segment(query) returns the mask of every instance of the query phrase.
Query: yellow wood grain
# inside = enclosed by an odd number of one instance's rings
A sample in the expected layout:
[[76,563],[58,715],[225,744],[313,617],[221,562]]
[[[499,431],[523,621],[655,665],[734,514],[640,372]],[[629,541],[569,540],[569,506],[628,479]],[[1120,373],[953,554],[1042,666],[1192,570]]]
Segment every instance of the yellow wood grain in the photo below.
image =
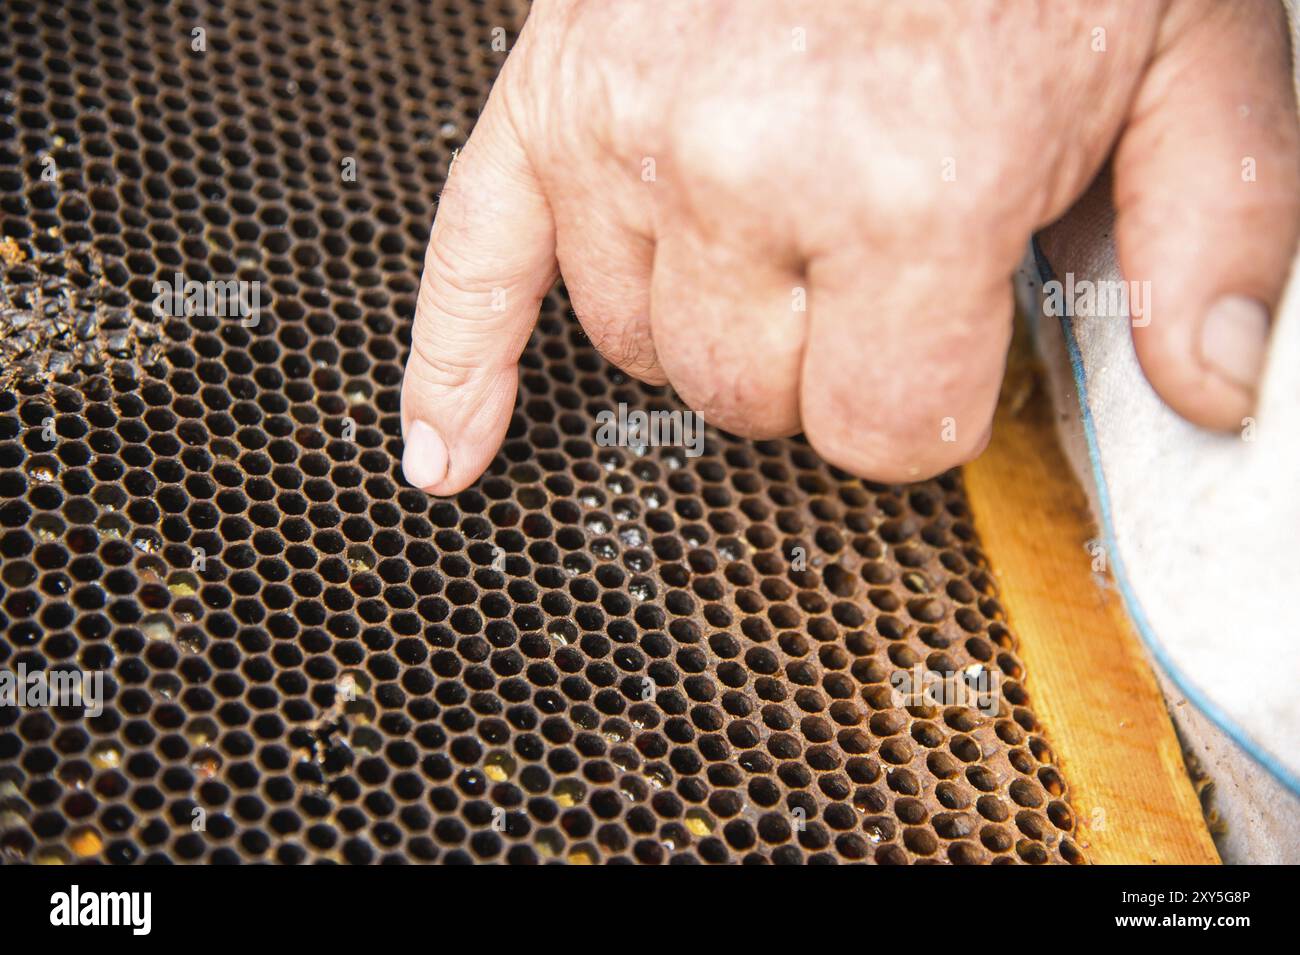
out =
[[1070,789],[1070,801],[1078,818],[1078,842],[1092,863],[1177,864],[1220,862],[1183,763],[1181,750],[1150,665],[1111,578],[1093,573],[1088,543],[1098,535],[1085,493],[1075,480],[1053,428],[1051,405],[1027,342],[1020,335],[1012,352],[989,448],[963,472],[976,527],[1000,588],[1000,598],[1027,670],[1027,691]]

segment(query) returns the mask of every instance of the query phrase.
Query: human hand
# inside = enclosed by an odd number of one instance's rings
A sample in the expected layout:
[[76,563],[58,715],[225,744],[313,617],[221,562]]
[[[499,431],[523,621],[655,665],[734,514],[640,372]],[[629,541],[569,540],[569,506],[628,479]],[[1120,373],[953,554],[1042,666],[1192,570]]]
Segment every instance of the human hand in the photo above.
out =
[[1266,347],[1269,315],[1281,294],[1300,230],[1300,144],[1282,9],[1272,0],[1053,4],[1030,0],[978,0],[957,4],[798,0],[606,2],[539,0],[445,186],[428,248],[402,397],[406,477],[434,494],[458,492],[481,475],[505,437],[517,388],[517,362],[558,266],[578,316],[596,347],[620,369],[648,383],[668,383],[712,424],[742,436],[771,437],[803,431],[814,448],[837,467],[884,482],[922,479],[970,459],[986,444],[1011,332],[1011,276],[1032,231],[1058,218],[1085,189],[1114,147],[1118,253],[1127,279],[1152,283],[1151,322],[1133,331],[1139,358],[1154,388],[1181,414],[1208,427],[1235,427],[1249,410]]

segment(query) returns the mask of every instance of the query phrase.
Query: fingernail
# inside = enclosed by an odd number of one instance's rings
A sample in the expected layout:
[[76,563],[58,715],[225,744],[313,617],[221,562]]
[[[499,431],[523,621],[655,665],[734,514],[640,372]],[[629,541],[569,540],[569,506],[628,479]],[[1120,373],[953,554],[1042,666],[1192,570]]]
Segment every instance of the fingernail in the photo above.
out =
[[1207,367],[1230,382],[1252,393],[1256,390],[1266,355],[1270,321],[1268,309],[1257,300],[1241,295],[1228,295],[1216,301],[1206,314],[1201,325],[1199,343],[1201,358]]
[[407,481],[415,487],[425,489],[438,484],[446,477],[449,461],[446,445],[435,429],[421,420],[416,420],[407,431],[402,462],[403,473]]

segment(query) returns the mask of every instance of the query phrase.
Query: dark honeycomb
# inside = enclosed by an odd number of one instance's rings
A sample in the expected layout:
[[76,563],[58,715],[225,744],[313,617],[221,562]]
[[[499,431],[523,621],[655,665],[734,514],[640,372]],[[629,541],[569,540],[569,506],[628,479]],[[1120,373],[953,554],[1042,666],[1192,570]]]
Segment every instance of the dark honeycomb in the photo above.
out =
[[[495,27],[514,37],[521,13],[504,2],[154,4],[128,0],[55,4],[5,0],[0,15],[0,356],[8,387],[0,397],[0,667],[104,671],[111,699],[98,718],[71,709],[0,707],[0,856],[11,861],[201,861],[1082,862],[1065,784],[1037,722],[957,472],[910,488],[868,485],[823,464],[802,441],[747,442],[710,430],[705,454],[596,446],[595,414],[616,404],[673,408],[671,395],[628,380],[597,356],[556,290],[523,361],[520,398],[505,445],[485,478],[453,500],[431,499],[400,480],[399,386],[429,223],[452,149],[463,143],[504,54],[491,49]],[[261,320],[154,316],[152,283],[179,273],[198,282],[234,278],[262,283]],[[996,719],[962,706],[894,706],[890,675],[917,665],[948,675],[983,666],[1004,676]]]

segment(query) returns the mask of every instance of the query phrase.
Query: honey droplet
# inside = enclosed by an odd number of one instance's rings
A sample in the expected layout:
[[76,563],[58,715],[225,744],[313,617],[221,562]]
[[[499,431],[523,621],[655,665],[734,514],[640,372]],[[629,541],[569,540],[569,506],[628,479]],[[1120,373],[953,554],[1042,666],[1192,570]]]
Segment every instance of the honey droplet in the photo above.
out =
[[685,826],[696,837],[707,837],[713,832],[714,826],[711,816],[707,813],[698,809],[691,809],[685,815]]
[[485,773],[493,782],[503,782],[509,779],[514,772],[516,767],[515,760],[506,752],[496,752],[489,756],[485,765]]
[[214,750],[206,749],[196,753],[191,763],[191,768],[199,775],[205,779],[213,779],[220,769],[222,764],[220,756]]
[[199,581],[195,575],[185,572],[176,572],[171,575],[168,581],[168,590],[174,597],[181,598],[194,596],[198,591]]
[[585,795],[585,786],[577,780],[563,780],[555,788],[555,801],[564,808],[570,808],[577,804]]
[[169,617],[161,614],[152,614],[145,617],[141,623],[141,629],[147,639],[154,641],[171,641],[174,636],[174,627]]
[[564,839],[554,830],[549,829],[541,831],[538,835],[537,843],[539,852],[543,857],[552,858],[557,857],[564,846]]
[[121,750],[115,743],[100,743],[93,748],[91,754],[91,762],[98,769],[116,769],[120,764],[122,755]]
[[74,831],[69,838],[69,844],[75,854],[82,858],[87,858],[99,854],[103,847],[103,840],[97,831],[87,826]]

